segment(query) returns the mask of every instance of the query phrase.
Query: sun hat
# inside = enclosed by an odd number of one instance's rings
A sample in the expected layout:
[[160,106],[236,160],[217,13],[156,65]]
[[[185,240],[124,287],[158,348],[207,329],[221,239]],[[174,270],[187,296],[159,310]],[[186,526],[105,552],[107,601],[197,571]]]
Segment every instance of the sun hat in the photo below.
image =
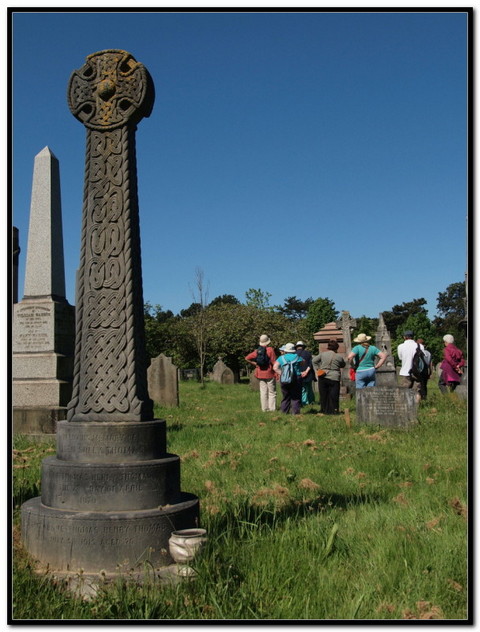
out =
[[300,341],[298,341],[295,345],[295,347],[301,347],[299,346],[306,347],[306,344],[304,342]]
[[451,334],[447,334],[443,336],[443,341],[448,343],[449,344],[453,344],[454,340],[454,338]]
[[355,339],[354,337],[354,342],[363,343],[368,341],[371,340],[371,336],[367,336],[366,334],[362,333],[360,333]]
[[287,343],[281,347],[280,350],[285,352],[286,353],[295,353],[295,346],[292,344],[294,343]]
[[269,336],[264,334],[260,336],[259,343],[261,345],[267,345],[271,342],[269,337],[267,337]]

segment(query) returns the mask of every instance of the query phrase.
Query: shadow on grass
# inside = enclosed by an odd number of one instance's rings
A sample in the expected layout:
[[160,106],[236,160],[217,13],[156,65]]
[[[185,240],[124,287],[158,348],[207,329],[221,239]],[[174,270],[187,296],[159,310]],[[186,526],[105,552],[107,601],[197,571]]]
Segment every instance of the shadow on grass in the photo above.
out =
[[292,500],[280,507],[252,505],[250,501],[245,500],[242,504],[237,505],[229,504],[222,513],[212,517],[212,530],[220,534],[227,531],[237,537],[241,537],[242,533],[245,533],[245,523],[259,527],[263,526],[274,527],[279,526],[286,521],[292,518],[299,519],[321,513],[327,515],[333,511],[339,509],[343,510],[365,504],[377,504],[386,502],[388,499],[379,494],[346,494],[324,493],[309,501]]

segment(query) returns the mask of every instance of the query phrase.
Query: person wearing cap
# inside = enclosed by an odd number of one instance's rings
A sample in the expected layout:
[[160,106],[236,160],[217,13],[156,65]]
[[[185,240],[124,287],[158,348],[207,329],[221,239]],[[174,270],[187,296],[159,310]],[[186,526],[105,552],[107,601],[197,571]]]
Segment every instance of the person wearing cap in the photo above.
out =
[[298,341],[295,346],[296,352],[305,361],[307,369],[307,374],[302,381],[302,389],[301,406],[302,406],[314,403],[315,397],[313,390],[312,383],[316,379],[312,362],[312,354],[306,350],[306,344],[302,341]]
[[368,336],[364,333],[360,333],[353,341],[358,343],[348,355],[347,359],[354,368],[356,368],[355,379],[356,388],[361,389],[367,387],[374,387],[376,383],[376,369],[383,365],[387,358],[387,354],[375,346],[370,344],[371,336]]
[[291,411],[293,415],[300,414],[302,391],[302,378],[306,376],[307,372],[305,362],[296,352],[295,347],[293,343],[287,343],[280,348],[281,355],[274,364],[274,369],[280,378],[282,372],[282,368],[288,361],[293,364],[294,373],[296,378],[291,383],[287,384],[280,382],[282,394],[282,400],[280,408],[281,412],[287,414]]
[[260,336],[259,343],[260,347],[265,347],[269,362],[268,367],[261,367],[257,364],[256,359],[258,355],[258,348],[246,356],[244,359],[255,367],[254,375],[259,381],[261,409],[265,412],[276,410],[276,373],[273,368],[276,358],[275,350],[269,345],[271,341],[268,335],[264,334]]
[[454,343],[454,337],[447,333],[443,338],[444,345],[443,360],[440,366],[442,372],[439,381],[439,387],[442,393],[446,393],[448,391],[454,391],[460,382],[465,364],[463,353]]
[[[399,373],[400,378],[399,382],[399,386],[407,388],[418,388],[420,383],[418,382],[412,377],[410,372],[412,368],[413,358],[417,349],[417,343],[414,339],[414,333],[410,330],[403,332],[404,342],[398,345],[397,352],[398,357],[402,364]],[[420,343],[420,349],[424,352],[424,346]],[[420,396],[416,399],[420,399]]]

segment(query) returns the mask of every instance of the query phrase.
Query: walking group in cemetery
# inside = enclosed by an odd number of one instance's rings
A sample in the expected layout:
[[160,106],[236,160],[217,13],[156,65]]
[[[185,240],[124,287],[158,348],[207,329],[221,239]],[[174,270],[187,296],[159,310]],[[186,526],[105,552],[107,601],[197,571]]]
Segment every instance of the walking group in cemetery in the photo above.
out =
[[[345,377],[344,369],[348,370],[348,380],[355,385],[355,391],[377,386],[378,370],[387,362],[389,355],[386,349],[381,349],[371,343],[372,337],[361,332],[352,341],[357,344],[345,355],[338,352],[340,344],[334,338],[328,341],[325,349],[314,356],[308,351],[304,342],[286,343],[276,351],[272,346],[268,335],[262,334],[259,339],[259,347],[244,357],[247,362],[255,367],[254,376],[259,383],[261,409],[265,412],[276,411],[277,382],[282,396],[280,407],[281,413],[299,415],[303,406],[315,403],[314,386],[315,382],[319,395],[320,413],[330,415],[340,414],[340,389]],[[397,347],[397,355],[401,364],[397,379],[395,369],[389,385],[412,390],[417,403],[427,398],[427,386],[433,372],[432,356],[421,338],[415,339],[414,331],[408,330],[403,333],[404,342]],[[453,392],[461,382],[465,362],[462,351],[454,345],[454,337],[448,334],[443,337],[444,347],[443,360],[439,368],[440,375],[438,385],[442,393]]]

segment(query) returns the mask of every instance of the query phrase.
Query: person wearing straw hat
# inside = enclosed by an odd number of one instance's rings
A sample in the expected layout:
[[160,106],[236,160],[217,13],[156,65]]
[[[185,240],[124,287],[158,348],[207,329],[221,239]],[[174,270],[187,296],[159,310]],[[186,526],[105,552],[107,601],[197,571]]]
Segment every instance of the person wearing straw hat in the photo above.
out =
[[376,369],[383,365],[387,358],[387,354],[379,349],[375,346],[370,344],[371,336],[368,336],[364,333],[360,333],[354,340],[357,344],[348,355],[347,359],[356,370],[355,378],[356,388],[359,389],[375,386]]
[[[276,411],[276,373],[273,368],[276,358],[275,350],[269,345],[271,341],[268,335],[262,334],[259,340],[259,347],[245,357],[246,361],[255,367],[254,375],[259,381],[260,397],[261,407],[263,412]],[[265,359],[264,363],[259,363],[259,353],[264,348],[265,354],[261,354]]]

